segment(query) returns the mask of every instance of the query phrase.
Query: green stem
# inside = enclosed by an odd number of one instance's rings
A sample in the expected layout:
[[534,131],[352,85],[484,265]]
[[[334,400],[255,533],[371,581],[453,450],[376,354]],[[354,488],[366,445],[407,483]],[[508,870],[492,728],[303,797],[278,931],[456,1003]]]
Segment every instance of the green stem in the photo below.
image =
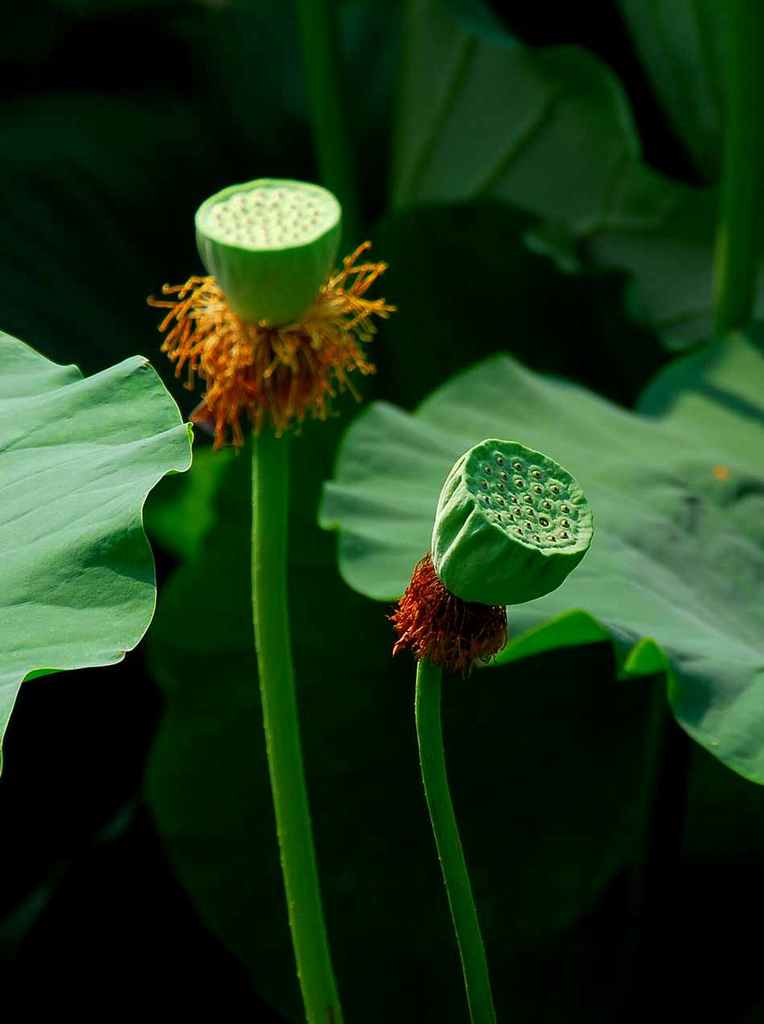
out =
[[460,954],[472,1024],[495,1024],[496,1019],[485,952],[477,913],[448,785],[441,720],[441,670],[424,658],[417,667],[415,711],[423,783]]
[[722,177],[714,272],[714,298],[716,329],[719,334],[747,326],[752,317],[761,241],[762,221],[762,175],[764,171],[764,124],[761,114],[761,103],[764,98],[764,10],[760,0],[729,0],[726,10],[725,91],[725,111]]
[[298,712],[291,652],[287,595],[287,561],[289,442],[286,438],[277,439],[267,430],[252,440],[252,497],[253,501],[252,556],[253,618],[269,769],[291,933],[307,1020],[312,1024],[341,1024],[342,1016],[324,922],[301,749]]
[[360,219],[360,210],[353,155],[353,148],[348,128],[342,82],[342,71],[338,39],[337,4],[331,0],[297,0],[297,11],[302,50],[306,89],[310,107],[313,139],[321,182],[338,196],[343,208],[344,237],[352,244],[357,244]]

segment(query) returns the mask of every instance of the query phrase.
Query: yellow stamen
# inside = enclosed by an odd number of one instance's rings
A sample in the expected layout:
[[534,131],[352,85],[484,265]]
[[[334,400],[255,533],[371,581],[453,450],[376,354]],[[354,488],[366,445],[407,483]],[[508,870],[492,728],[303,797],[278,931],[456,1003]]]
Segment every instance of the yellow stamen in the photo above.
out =
[[346,389],[358,397],[348,375],[355,371],[365,375],[375,372],[373,366],[366,358],[360,343],[370,341],[377,329],[371,317],[386,317],[396,309],[381,299],[369,300],[363,296],[386,269],[385,263],[355,262],[371,245],[366,241],[344,260],[342,269],[330,276],[301,321],[277,327],[242,321],[229,307],[214,277],[194,276],[181,285],[163,285],[162,294],[175,298],[147,300],[151,306],[168,310],[158,329],[166,335],[161,348],[176,365],[176,377],[186,369],[186,387],[193,389],[197,377],[206,383],[206,392],[192,419],[210,422],[214,428],[216,449],[222,446],[229,435],[238,447],[244,443],[241,418],[246,413],[256,433],[269,424],[278,435],[308,416],[325,420],[335,394]]

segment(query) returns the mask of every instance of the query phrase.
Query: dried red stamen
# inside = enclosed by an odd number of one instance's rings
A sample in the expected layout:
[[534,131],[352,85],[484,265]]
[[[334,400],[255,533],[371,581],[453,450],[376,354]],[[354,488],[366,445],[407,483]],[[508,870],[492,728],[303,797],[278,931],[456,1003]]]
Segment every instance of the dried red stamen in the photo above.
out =
[[428,553],[416,566],[410,582],[391,619],[398,637],[393,649],[394,656],[401,649],[410,649],[418,660],[426,658],[447,671],[469,674],[476,660],[485,660],[497,653],[505,646],[507,638],[507,620],[505,607],[464,601],[448,591],[439,578]]

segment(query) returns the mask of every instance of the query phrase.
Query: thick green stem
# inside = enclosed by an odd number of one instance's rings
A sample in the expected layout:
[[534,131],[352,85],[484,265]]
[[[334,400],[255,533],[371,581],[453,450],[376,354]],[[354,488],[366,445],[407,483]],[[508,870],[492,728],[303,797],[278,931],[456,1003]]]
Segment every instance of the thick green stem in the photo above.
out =
[[252,485],[253,511],[252,548],[253,616],[269,769],[289,918],[298,974],[309,1024],[341,1024],[342,1017],[324,922],[301,749],[298,712],[291,652],[287,596],[287,557],[289,441],[285,438],[277,439],[267,430],[253,440]]
[[416,686],[415,711],[421,768],[426,798],[460,953],[471,1019],[474,1024],[495,1024],[496,1019],[485,952],[477,913],[448,785],[441,719],[441,670],[425,659],[418,663]]
[[752,317],[761,244],[762,220],[762,177],[764,170],[764,121],[761,114],[761,104],[764,99],[764,7],[759,0],[729,0],[726,10],[725,89],[725,113],[721,195],[714,270],[714,298],[716,327],[719,334],[748,325]]
[[360,212],[352,143],[348,127],[345,98],[342,86],[342,71],[338,39],[337,4],[329,0],[297,0],[297,10],[302,49],[306,88],[310,107],[313,139],[322,184],[336,194],[343,207],[344,237],[352,244],[357,244],[360,219]]

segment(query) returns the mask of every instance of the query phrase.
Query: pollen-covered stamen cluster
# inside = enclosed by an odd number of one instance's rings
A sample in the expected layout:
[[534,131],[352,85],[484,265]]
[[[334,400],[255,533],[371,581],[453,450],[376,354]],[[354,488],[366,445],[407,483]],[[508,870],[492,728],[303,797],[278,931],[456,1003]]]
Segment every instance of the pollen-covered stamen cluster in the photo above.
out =
[[386,269],[386,263],[355,262],[371,245],[367,241],[344,259],[342,268],[325,282],[311,307],[299,321],[276,327],[244,321],[231,310],[215,278],[195,276],[182,285],[165,285],[161,291],[172,299],[149,299],[149,305],[169,310],[158,329],[167,334],[161,348],[176,365],[176,376],[187,373],[187,387],[193,388],[198,376],[207,386],[194,418],[214,425],[216,447],[220,447],[230,435],[235,445],[243,445],[242,417],[246,415],[257,433],[268,424],[278,435],[308,417],[324,419],[337,392],[347,389],[356,394],[349,376],[354,371],[369,375],[375,368],[366,358],[361,344],[370,341],[376,330],[372,317],[387,317],[395,308],[382,299],[368,300],[364,294]]
[[409,648],[418,660],[427,659],[447,671],[469,674],[476,660],[485,660],[497,653],[505,646],[507,638],[506,607],[464,601],[448,591],[435,572],[429,553],[416,565],[410,582],[391,619],[398,637],[392,653]]

